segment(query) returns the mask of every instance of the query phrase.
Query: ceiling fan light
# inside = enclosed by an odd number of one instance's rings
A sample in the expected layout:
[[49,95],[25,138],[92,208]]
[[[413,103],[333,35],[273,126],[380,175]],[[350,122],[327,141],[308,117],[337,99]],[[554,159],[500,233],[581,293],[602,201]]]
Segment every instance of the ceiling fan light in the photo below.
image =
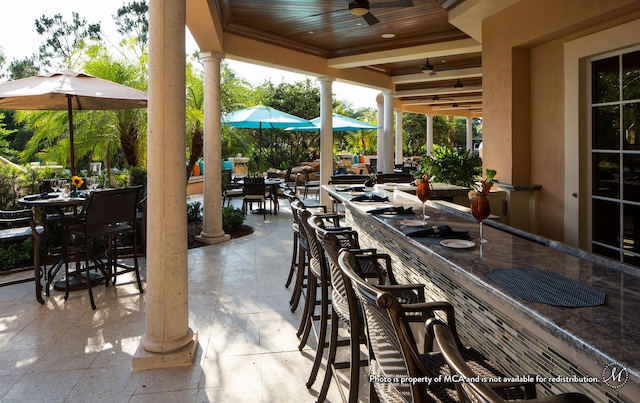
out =
[[349,11],[354,15],[358,16],[362,16],[368,13],[369,9],[366,7],[361,6],[357,4],[351,3],[349,3]]
[[464,86],[461,82],[459,78],[456,83],[455,83],[453,87],[458,90],[462,89]]

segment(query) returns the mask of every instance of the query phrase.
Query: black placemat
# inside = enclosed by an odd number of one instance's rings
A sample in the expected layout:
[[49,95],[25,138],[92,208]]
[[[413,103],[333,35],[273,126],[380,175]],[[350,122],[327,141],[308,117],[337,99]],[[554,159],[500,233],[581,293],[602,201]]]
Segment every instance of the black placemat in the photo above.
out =
[[384,197],[377,194],[373,194],[369,195],[364,195],[356,196],[351,198],[350,201],[355,202],[384,202],[389,201],[388,197],[384,196]]
[[528,301],[544,303],[550,305],[564,307],[585,307],[603,305],[606,297],[606,293],[580,283],[572,279],[556,273],[523,267],[513,267],[515,268],[496,269],[487,274],[487,279],[498,285],[517,297]]
[[432,244],[439,244],[442,239],[456,239],[471,240],[468,231],[455,231],[448,225],[439,225],[417,230],[413,230],[405,233],[406,237],[417,238]]
[[415,214],[412,207],[405,208],[402,206],[391,206],[387,207],[377,208],[370,210],[366,212],[373,215],[391,215],[414,216]]

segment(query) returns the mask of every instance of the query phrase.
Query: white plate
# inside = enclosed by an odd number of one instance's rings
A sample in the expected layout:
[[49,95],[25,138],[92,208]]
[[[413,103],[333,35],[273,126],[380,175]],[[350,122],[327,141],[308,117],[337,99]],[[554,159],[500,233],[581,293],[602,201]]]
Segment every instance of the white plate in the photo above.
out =
[[426,222],[422,220],[407,219],[403,219],[400,223],[405,226],[412,227],[424,227],[426,224]]
[[337,191],[341,192],[342,191],[346,191],[351,190],[351,186],[335,186],[334,190]]
[[475,246],[475,243],[471,241],[467,240],[459,239],[446,239],[441,241],[440,240],[440,244],[448,248],[461,249],[471,248]]
[[364,193],[366,192],[353,191],[349,194],[352,196],[358,196],[366,194]]

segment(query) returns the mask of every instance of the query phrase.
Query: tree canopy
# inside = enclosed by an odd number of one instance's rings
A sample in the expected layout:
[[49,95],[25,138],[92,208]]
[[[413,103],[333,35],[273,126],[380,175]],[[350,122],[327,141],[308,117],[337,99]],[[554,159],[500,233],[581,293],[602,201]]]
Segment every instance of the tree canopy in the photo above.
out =
[[[20,60],[13,60],[7,67],[5,55],[0,51],[0,78],[17,79],[34,75],[42,68],[71,68],[142,90],[147,89],[148,57],[148,3],[143,0],[124,4],[112,15],[122,40],[110,45],[102,36],[100,23],[91,23],[74,12],[68,21],[59,14],[49,17],[44,15],[35,21],[36,29],[43,39],[37,53]],[[75,147],[78,167],[88,166],[91,161],[104,161],[106,167],[126,168],[146,165],[146,109],[120,111],[79,111],[74,113]],[[6,111],[0,118],[0,146],[10,158],[24,163],[40,160],[68,164],[69,146],[66,112],[44,111]],[[221,65],[221,114],[261,104],[307,119],[320,116],[320,91],[318,83],[308,78],[300,82],[276,84],[269,80],[256,86],[239,76],[223,61]],[[256,158],[259,149],[263,150],[260,158],[269,167],[285,168],[306,161],[310,150],[319,150],[319,132],[301,132],[270,129],[264,130],[261,142],[252,130],[222,126],[222,158],[226,159],[239,153]],[[204,129],[204,78],[202,62],[197,57],[189,56],[186,74],[186,148],[187,173],[202,158]],[[403,154],[408,155],[424,155],[426,140],[426,117],[420,114],[403,113]],[[377,148],[377,131],[334,132],[334,151],[374,154]],[[434,144],[464,145],[466,133],[464,119],[450,120],[441,116],[434,116]],[[369,108],[355,109],[350,102],[333,99],[334,112],[377,125],[377,111]],[[474,131],[481,131],[481,121],[474,120]]]

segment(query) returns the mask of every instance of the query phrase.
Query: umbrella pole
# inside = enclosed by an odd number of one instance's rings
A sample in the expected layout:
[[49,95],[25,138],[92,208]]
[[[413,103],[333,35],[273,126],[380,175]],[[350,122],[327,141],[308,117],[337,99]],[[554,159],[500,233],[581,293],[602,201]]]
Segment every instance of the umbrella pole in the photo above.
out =
[[262,144],[262,122],[260,122],[259,125],[259,152],[258,171],[261,172],[262,172],[263,153]]
[[70,151],[71,165],[71,176],[75,176],[75,162],[74,143],[73,122],[72,99],[72,95],[67,95],[68,105],[68,110],[69,132]]

